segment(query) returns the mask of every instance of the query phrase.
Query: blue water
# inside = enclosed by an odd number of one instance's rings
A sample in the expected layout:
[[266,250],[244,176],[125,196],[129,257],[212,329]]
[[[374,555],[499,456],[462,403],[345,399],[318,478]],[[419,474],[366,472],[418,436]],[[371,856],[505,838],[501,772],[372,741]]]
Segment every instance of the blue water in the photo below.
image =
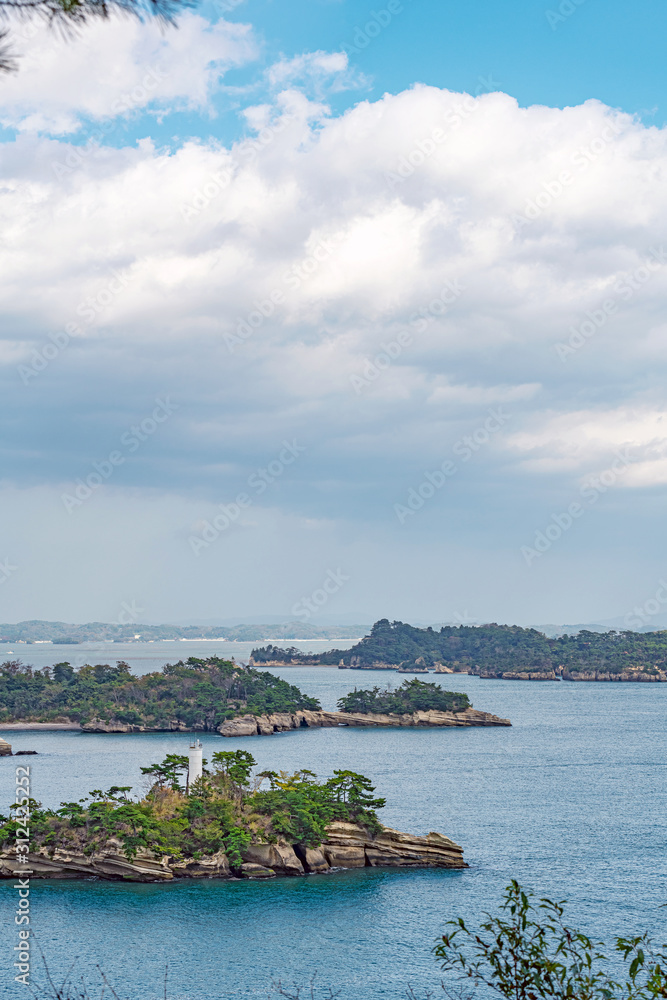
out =
[[147,642],[88,642],[76,644],[29,643],[0,643],[0,662],[10,658],[40,668],[61,661],[68,661],[77,669],[85,664],[105,663],[112,664],[121,659],[129,664],[133,673],[142,674],[161,669],[165,663],[195,657],[217,656],[236,660],[240,663],[247,663],[253,649],[270,641],[282,647],[294,646],[302,652],[320,652],[333,648],[348,649],[358,640],[333,640],[326,639],[290,640],[276,639],[263,641],[193,640],[166,640]]
[[[569,921],[608,941],[617,932],[646,929],[664,938],[667,920],[666,847],[667,685],[508,682],[459,677],[452,686],[469,693],[475,706],[512,719],[512,729],[426,730],[306,730],[269,737],[224,740],[224,747],[249,749],[262,767],[291,770],[306,766],[323,776],[345,766],[369,775],[388,802],[382,818],[388,825],[418,833],[439,830],[463,845],[470,868],[462,872],[365,870],[260,883],[199,881],[166,885],[138,885],[95,882],[32,882],[33,930],[53,969],[63,973],[77,955],[76,970],[94,984],[98,962],[121,998],[161,998],[167,962],[169,1000],[218,1000],[229,997],[267,997],[273,979],[305,984],[313,974],[351,1000],[405,997],[406,986],[437,988],[440,976],[429,950],[444,921],[460,914],[474,921],[498,902],[509,878],[516,878],[541,895],[569,899]],[[16,749],[38,749],[38,758],[0,759],[1,800],[13,795],[15,765],[28,761],[33,769],[33,795],[51,805],[115,783],[142,788],[139,767],[187,746],[183,735],[104,736],[73,733],[5,734]],[[402,678],[383,672],[351,672],[325,668],[287,668],[278,672],[330,706],[355,684],[399,683]],[[0,998],[28,995],[10,976],[14,934],[11,930],[0,945]],[[3,926],[12,922],[16,894],[8,882],[0,886]],[[205,757],[221,745],[220,737],[204,736]]]

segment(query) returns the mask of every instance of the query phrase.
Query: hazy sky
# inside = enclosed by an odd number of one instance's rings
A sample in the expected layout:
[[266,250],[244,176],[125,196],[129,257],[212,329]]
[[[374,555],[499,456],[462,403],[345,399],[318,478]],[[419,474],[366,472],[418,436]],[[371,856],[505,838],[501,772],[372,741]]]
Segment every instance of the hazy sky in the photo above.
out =
[[583,621],[628,614],[636,607],[667,607],[665,543],[667,291],[666,9],[662,1],[564,0],[560,3],[322,0],[228,0],[187,13],[174,31],[122,20],[94,26],[70,44],[24,24],[14,32],[21,72],[0,79],[0,284],[3,441],[0,619],[119,620],[130,606],[139,622],[272,614],[305,619],[312,615],[533,622]]

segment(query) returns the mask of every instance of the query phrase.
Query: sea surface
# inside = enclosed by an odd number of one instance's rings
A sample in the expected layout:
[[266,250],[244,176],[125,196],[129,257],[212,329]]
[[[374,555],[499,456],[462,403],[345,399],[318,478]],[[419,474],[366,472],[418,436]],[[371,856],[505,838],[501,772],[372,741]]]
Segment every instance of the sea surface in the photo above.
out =
[[[340,991],[341,1000],[404,999],[408,986],[439,991],[440,974],[430,949],[447,921],[461,915],[474,923],[497,905],[508,882],[514,877],[539,895],[568,900],[569,921],[601,939],[646,929],[665,941],[667,926],[667,685],[490,681],[464,676],[438,681],[469,693],[474,706],[512,719],[512,729],[323,729],[224,741],[225,749],[242,748],[252,752],[261,768],[292,770],[306,767],[326,777],[336,768],[350,768],[368,775],[388,802],[381,818],[390,826],[420,834],[437,829],[463,845],[469,868],[463,871],[360,870],[266,882],[220,882],[200,880],[165,885],[35,880],[31,887],[32,929],[55,977],[82,977],[99,998],[99,965],[120,998],[163,999],[166,969],[169,1000],[215,1000],[271,996],[272,983],[305,986],[316,972],[315,984]],[[0,758],[0,798],[12,800],[16,765],[30,764],[33,796],[50,806],[117,783],[143,789],[139,767],[160,760],[168,752],[186,752],[188,738],[178,734],[122,735],[7,732],[14,749],[37,749],[37,758]],[[382,671],[353,672],[331,668],[284,668],[275,671],[331,707],[352,687],[401,683],[402,676]],[[0,885],[3,932],[0,948],[0,998],[28,996],[12,975],[16,889],[9,881]],[[205,758],[222,745],[220,736],[203,735]],[[138,673],[154,667],[148,661],[123,650]]]
[[328,639],[288,640],[277,638],[260,641],[196,640],[164,640],[148,642],[88,642],[77,644],[55,644],[48,642],[22,643],[0,643],[0,662],[9,659],[18,659],[25,663],[39,668],[59,662],[66,661],[77,669],[86,664],[106,663],[112,665],[121,659],[129,664],[133,673],[142,674],[161,669],[165,663],[172,663],[192,657],[217,656],[235,660],[240,663],[247,663],[253,649],[265,645],[270,642],[283,648],[293,646],[302,652],[321,652],[334,648],[346,649],[357,643],[355,639],[332,640]]

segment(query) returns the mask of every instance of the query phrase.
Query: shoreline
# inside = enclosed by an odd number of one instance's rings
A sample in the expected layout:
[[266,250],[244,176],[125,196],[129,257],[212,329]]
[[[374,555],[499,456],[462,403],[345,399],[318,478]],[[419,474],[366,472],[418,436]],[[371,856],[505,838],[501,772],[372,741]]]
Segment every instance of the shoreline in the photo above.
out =
[[[161,855],[148,848],[139,849],[132,858],[127,857],[120,842],[112,837],[104,850],[88,855],[75,848],[57,848],[50,852],[44,848],[28,853],[30,878],[52,880],[64,879],[162,883],[197,878],[228,880],[257,880],[333,873],[339,870],[365,868],[426,868],[462,871],[469,867],[463,858],[463,848],[446,836],[435,832],[422,836],[405,833],[383,825],[375,835],[364,827],[351,821],[333,821],[326,829],[327,840],[312,848],[282,840],[276,843],[258,842],[247,845],[242,854],[243,863],[233,868],[223,850],[200,858]],[[26,866],[19,863],[14,852],[3,850],[0,854],[0,880],[20,878]]]
[[436,711],[418,711],[401,715],[375,713],[371,714],[304,710],[293,713],[278,713],[258,716],[244,715],[225,721],[213,729],[184,726],[175,720],[167,725],[157,727],[96,719],[82,725],[78,723],[61,723],[17,722],[0,724],[0,730],[17,732],[42,731],[76,731],[84,733],[133,735],[139,733],[208,733],[222,737],[261,736],[306,729],[359,727],[378,728],[455,728],[511,726],[511,721],[473,708],[468,708],[460,712]]
[[66,723],[34,722],[10,722],[8,723],[0,723],[0,728],[4,730],[17,731],[58,731],[63,730],[76,731],[82,728],[80,724],[71,722]]

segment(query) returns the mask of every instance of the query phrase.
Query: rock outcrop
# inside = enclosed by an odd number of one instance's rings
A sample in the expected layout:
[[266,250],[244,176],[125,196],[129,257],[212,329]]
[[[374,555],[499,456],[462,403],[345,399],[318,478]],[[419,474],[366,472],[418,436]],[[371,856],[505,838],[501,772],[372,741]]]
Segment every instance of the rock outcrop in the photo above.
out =
[[303,865],[297,856],[292,845],[286,844],[250,844],[243,853],[246,861],[272,870],[275,874],[286,875],[303,875],[305,870]]
[[222,736],[264,735],[303,728],[347,726],[364,727],[464,727],[475,726],[510,726],[511,722],[486,712],[470,708],[460,712],[423,711],[400,715],[313,711],[304,711],[293,713],[280,713],[256,717],[249,715],[224,722],[217,729]]
[[2,738],[0,738],[0,756],[12,756],[12,748],[10,744]]
[[126,857],[120,842],[111,837],[104,850],[89,854],[57,848],[51,852],[44,848],[29,854],[27,864],[18,864],[14,850],[0,852],[0,878],[15,878],[29,874],[30,878],[60,879],[92,878],[145,882],[161,882],[187,878],[239,878],[256,879],[326,873],[332,870],[368,867],[420,867],[458,869],[466,868],[462,848],[448,838],[433,832],[424,837],[414,836],[384,826],[376,835],[356,823],[336,821],[327,828],[327,840],[318,848],[309,848],[284,842],[275,844],[262,843],[249,845],[243,852],[243,862],[239,868],[232,869],[225,854],[220,851],[210,857],[175,859],[141,848],[131,860]]
[[[558,681],[559,677],[554,670],[549,671],[536,672],[526,671],[508,671],[504,672],[500,675],[500,679],[540,681]],[[481,674],[478,676],[482,677],[485,676]]]
[[107,880],[154,881],[168,881],[174,879],[174,872],[168,867],[167,859],[147,850],[139,850],[133,859],[128,859],[122,851],[122,843],[111,840],[104,851],[90,855],[58,849],[51,854],[44,849],[28,854],[27,864],[19,864],[13,850],[0,853],[0,878],[19,877],[28,871],[30,878],[43,878],[52,879],[96,877]]
[[125,723],[115,719],[107,720],[93,719],[80,726],[81,731],[99,733],[132,733],[155,732],[191,732],[192,728],[176,720],[169,720],[160,725],[151,727],[138,724]]
[[580,671],[572,673],[564,671],[562,675],[563,680],[574,681],[626,682],[667,682],[667,672],[659,670],[655,673],[649,673],[641,671],[624,671],[617,673],[611,673],[603,671]]
[[[328,851],[333,858],[344,858],[341,852],[362,850],[365,857],[364,864],[368,866],[466,868],[467,864],[463,860],[463,849],[450,839],[433,831],[425,837],[415,836],[383,826],[378,834],[371,836],[362,826],[348,822],[336,821],[327,828],[327,843],[321,846],[326,856]],[[340,867],[348,867],[344,862]],[[350,855],[353,859],[359,855]],[[348,866],[357,867],[356,863]]]
[[[460,712],[422,711],[400,715],[313,711],[282,712],[257,716],[248,714],[226,720],[217,727],[217,732],[225,737],[268,735],[297,729],[345,726],[401,726],[426,727],[510,726],[511,722],[486,712],[469,708]],[[152,727],[112,720],[105,721],[94,719],[80,726],[84,732],[117,733],[160,732],[166,731],[187,732],[193,731],[183,724],[175,721],[165,723],[160,727]]]

